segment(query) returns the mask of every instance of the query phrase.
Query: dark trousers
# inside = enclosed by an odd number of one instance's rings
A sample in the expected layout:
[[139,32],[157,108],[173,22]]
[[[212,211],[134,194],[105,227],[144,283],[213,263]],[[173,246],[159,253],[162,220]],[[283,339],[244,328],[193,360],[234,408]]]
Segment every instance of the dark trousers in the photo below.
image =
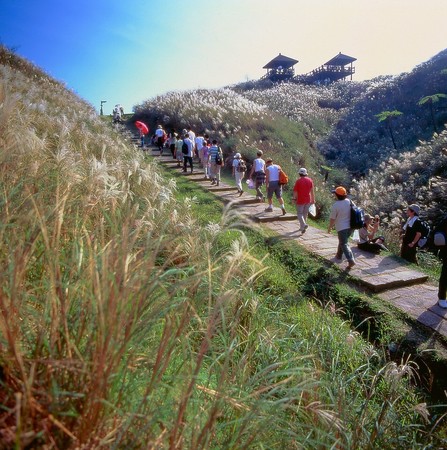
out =
[[376,238],[375,238],[367,242],[361,243],[358,244],[358,248],[365,251],[376,254],[379,254],[382,249],[382,248],[376,241],[379,239],[383,240],[385,239],[381,236]]
[[438,299],[446,300],[447,282],[447,255],[443,258],[442,262],[443,261],[440,278],[439,279],[438,295]]
[[404,242],[401,247],[401,257],[406,260],[412,263],[418,264],[416,251],[417,253],[417,244],[412,247],[409,247],[407,243]]
[[186,172],[187,164],[189,162],[191,170],[192,173],[193,169],[193,158],[189,156],[184,156],[183,170]]

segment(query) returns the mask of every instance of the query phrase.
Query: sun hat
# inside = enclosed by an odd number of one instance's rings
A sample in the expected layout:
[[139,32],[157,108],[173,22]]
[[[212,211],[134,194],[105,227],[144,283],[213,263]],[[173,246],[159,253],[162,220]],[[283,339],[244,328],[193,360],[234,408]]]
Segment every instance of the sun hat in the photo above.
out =
[[347,195],[347,192],[345,188],[341,186],[340,186],[336,188],[334,192],[338,195],[345,196]]
[[416,215],[419,215],[420,211],[420,209],[419,205],[415,204],[412,204],[408,206],[408,209],[412,210]]
[[234,156],[235,159],[238,158],[236,159],[241,158],[241,154],[240,153],[236,153]]
[[300,168],[298,173],[300,174],[298,175],[304,175],[305,177],[308,173],[306,168]]

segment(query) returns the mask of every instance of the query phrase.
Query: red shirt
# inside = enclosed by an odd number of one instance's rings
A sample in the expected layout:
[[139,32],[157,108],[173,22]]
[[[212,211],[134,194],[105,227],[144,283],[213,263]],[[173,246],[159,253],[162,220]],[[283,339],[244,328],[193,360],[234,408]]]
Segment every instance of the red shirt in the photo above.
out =
[[296,204],[301,205],[310,203],[311,199],[311,195],[310,194],[313,188],[313,183],[312,179],[306,176],[301,176],[296,182],[292,191],[296,192]]

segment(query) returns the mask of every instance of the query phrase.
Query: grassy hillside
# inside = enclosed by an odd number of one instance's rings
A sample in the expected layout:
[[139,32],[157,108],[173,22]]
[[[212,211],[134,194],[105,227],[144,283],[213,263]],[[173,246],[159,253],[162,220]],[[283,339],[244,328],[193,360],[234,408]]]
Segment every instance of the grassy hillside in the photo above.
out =
[[[375,348],[338,316],[333,298],[369,303],[302,250],[276,248],[270,252],[269,238],[245,228],[231,211],[224,211],[209,195],[184,185],[188,180],[164,177],[157,166],[128,144],[83,101],[35,67],[0,46],[0,267],[0,447],[80,449],[199,448],[414,448],[443,445],[441,410],[425,403],[426,397],[415,387],[419,368],[410,360],[388,361],[384,350]],[[269,153],[294,132],[281,118],[235,96],[234,109],[215,127],[229,125],[243,103],[253,116],[247,147],[259,145],[255,127],[283,123],[283,131],[262,141]],[[393,326],[384,327],[376,339],[384,345],[399,337]],[[377,313],[376,324],[390,316]],[[321,297],[317,297],[316,280],[320,280]]]

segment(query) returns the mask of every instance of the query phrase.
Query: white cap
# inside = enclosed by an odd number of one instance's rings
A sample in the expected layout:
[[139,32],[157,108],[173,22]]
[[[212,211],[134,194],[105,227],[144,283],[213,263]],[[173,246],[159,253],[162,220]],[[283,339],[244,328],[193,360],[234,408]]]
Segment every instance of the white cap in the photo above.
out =
[[305,175],[305,177],[308,173],[307,174],[307,169],[305,168],[300,168],[298,173],[300,174],[298,175]]
[[235,160],[237,158],[241,158],[241,154],[240,153],[236,153],[234,156]]

